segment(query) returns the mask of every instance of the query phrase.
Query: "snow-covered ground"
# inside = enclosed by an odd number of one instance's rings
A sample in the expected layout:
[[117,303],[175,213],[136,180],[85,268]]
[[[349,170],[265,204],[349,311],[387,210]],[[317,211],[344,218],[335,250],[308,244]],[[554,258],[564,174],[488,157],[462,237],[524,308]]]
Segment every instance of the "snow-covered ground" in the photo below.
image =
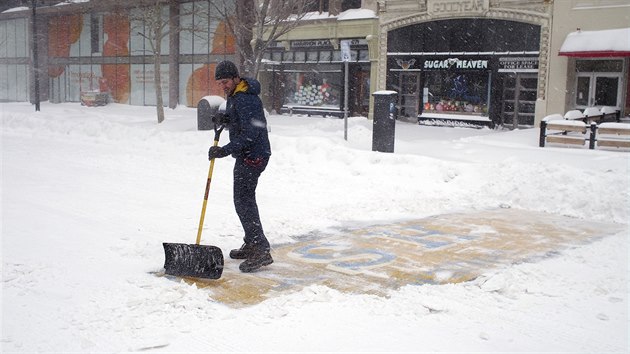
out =
[[[630,152],[554,147],[538,148],[538,129],[503,131],[432,127],[397,123],[396,154],[371,152],[371,121],[358,117],[349,119],[348,141],[343,140],[343,119],[273,116],[269,118],[273,156],[257,190],[264,230],[274,245],[292,243],[298,236],[346,225],[406,220],[446,213],[509,207],[622,225],[625,231],[539,260],[494,270],[468,283],[410,286],[390,291],[387,297],[343,293],[317,284],[249,307],[232,308],[210,298],[208,290],[153,275],[163,268],[162,242],[194,242],[208,168],[207,153],[213,132],[196,130],[196,110],[187,108],[166,111],[167,120],[158,126],[154,108],[111,104],[93,109],[75,104],[44,104],[38,114],[30,104],[0,104],[2,124],[2,353],[49,352],[460,352],[628,353],[628,318],[628,228],[630,208]],[[240,245],[242,232],[232,206],[231,158],[216,161],[202,243],[219,246],[225,252]]]

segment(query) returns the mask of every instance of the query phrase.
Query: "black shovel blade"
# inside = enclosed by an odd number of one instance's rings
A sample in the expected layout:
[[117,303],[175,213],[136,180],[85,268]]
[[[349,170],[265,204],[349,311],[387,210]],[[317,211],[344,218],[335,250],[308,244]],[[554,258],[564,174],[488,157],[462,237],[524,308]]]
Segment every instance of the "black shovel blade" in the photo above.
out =
[[224,265],[224,259],[221,249],[215,246],[175,243],[163,243],[165,254],[165,262],[164,266],[166,274],[177,276],[217,279],[221,277]]

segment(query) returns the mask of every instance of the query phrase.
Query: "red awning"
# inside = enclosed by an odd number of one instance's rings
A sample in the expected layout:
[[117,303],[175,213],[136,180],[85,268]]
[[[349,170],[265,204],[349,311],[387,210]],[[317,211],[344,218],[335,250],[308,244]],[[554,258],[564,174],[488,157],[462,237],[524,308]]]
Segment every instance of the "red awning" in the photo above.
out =
[[623,28],[621,29],[616,29],[593,31],[583,31],[579,30],[568,34],[560,50],[559,55],[573,57],[630,57],[630,28]]

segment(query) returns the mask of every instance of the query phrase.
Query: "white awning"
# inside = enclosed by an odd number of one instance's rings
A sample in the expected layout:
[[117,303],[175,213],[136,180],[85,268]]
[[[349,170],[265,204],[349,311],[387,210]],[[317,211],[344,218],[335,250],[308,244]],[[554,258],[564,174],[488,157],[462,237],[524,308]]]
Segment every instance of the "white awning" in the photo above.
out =
[[560,50],[559,55],[575,57],[630,57],[630,28],[622,28],[620,29],[614,29],[594,31],[585,31],[579,30],[568,34]]

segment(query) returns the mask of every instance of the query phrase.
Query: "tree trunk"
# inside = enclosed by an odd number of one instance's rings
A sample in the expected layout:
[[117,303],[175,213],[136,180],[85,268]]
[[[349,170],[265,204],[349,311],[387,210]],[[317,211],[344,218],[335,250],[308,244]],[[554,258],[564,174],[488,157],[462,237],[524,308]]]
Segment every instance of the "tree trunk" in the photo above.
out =
[[155,36],[154,61],[154,81],[156,96],[156,104],[158,120],[158,124],[164,121],[164,108],[162,92],[161,81],[161,50],[162,30],[161,11],[161,7],[158,7],[157,25],[154,31]]
[[[155,62],[154,65],[154,71],[155,75],[154,79],[156,96],[156,106],[157,110],[158,122],[159,123],[163,122],[165,118],[164,115],[164,107],[162,94],[161,81],[161,68],[160,57],[159,52],[154,57]],[[159,48],[159,44],[157,47]]]
[[254,77],[254,66],[255,58],[251,43],[253,36],[251,25],[256,22],[255,9],[255,0],[237,0],[235,25],[233,26],[236,30],[235,36],[239,50],[237,51],[237,55],[240,56],[239,61],[244,72],[241,76]]
[[[169,6],[169,37],[169,92],[168,107],[174,110],[177,106],[179,101],[179,95],[178,91],[179,83],[179,45],[180,47],[178,29],[180,25],[180,15],[179,4],[173,1]],[[192,36],[196,33],[192,32]]]

